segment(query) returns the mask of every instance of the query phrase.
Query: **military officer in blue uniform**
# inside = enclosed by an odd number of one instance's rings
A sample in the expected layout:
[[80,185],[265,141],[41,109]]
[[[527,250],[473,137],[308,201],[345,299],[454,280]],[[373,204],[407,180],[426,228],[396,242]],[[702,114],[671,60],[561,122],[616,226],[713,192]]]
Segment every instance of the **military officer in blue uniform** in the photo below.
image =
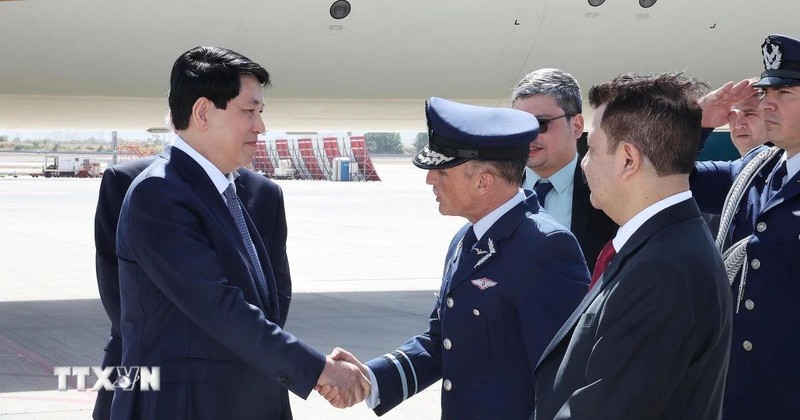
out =
[[427,183],[433,186],[440,213],[465,217],[469,222],[453,237],[447,252],[441,286],[425,333],[413,337],[398,349],[366,363],[373,388],[367,403],[379,416],[442,378],[442,419],[491,419],[504,420],[527,419],[534,410],[533,370],[546,346],[586,293],[590,276],[575,236],[540,208],[534,192],[520,190],[530,143],[537,135],[538,123],[531,114],[515,110],[472,106],[432,97],[426,107],[430,143],[413,158],[416,167],[428,170]]
[[800,144],[800,41],[784,35],[770,35],[761,46],[765,69],[755,86],[763,90],[759,106],[769,140],[774,146],[766,145],[752,150],[741,159],[733,162],[699,162],[691,179],[691,187],[703,212],[722,213],[718,246],[724,253],[734,300],[733,334],[723,413],[724,420],[798,418],[797,402],[800,397],[800,318],[792,313],[800,302]]

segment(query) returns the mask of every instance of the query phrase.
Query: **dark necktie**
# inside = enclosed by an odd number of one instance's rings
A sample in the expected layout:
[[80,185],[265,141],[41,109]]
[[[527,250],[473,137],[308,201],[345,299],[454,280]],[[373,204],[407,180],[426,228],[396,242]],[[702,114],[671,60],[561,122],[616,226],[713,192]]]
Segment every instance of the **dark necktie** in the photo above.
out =
[[242,210],[240,200],[236,194],[234,185],[230,184],[224,192],[228,208],[236,224],[248,253],[259,283],[267,299],[266,305],[269,301],[269,290],[267,286],[264,274],[262,269],[252,240],[249,234]]
[[598,257],[593,271],[589,289],[593,287],[599,279],[616,254],[616,251],[613,246],[613,242],[609,241],[602,249]]
[[470,226],[464,237],[462,238],[458,264],[460,266],[463,260],[465,260],[469,253],[476,243],[477,239],[474,231],[473,226]]
[[553,188],[553,184],[542,179],[538,179],[534,186],[534,190],[537,195],[538,201],[541,207],[544,207],[545,199],[547,195]]
[[773,197],[778,193],[782,186],[783,180],[787,176],[787,171],[786,160],[782,161],[773,175],[770,182],[770,186],[769,199]]

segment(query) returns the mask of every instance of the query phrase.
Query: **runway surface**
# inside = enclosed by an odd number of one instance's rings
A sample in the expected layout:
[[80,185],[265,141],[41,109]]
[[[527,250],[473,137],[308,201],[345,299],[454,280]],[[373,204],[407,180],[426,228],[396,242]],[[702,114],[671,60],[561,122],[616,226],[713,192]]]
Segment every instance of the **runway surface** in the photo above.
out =
[[[288,249],[293,280],[294,296],[286,329],[326,353],[337,345],[351,350],[363,361],[394,349],[414,334],[424,332],[441,278],[442,265],[448,242],[465,219],[440,216],[430,187],[424,183],[425,171],[414,168],[408,158],[377,158],[375,164],[383,183],[340,183],[320,181],[278,181],[285,193],[289,232]],[[100,179],[44,179],[0,177],[0,419],[85,419],[91,416],[95,395],[92,391],[58,391],[53,366],[99,366],[110,325],[99,301],[94,268],[93,219]],[[372,419],[376,416],[362,404],[344,411],[332,408],[315,393],[306,401],[291,395],[295,419]],[[439,419],[439,382],[387,414],[381,419]]]

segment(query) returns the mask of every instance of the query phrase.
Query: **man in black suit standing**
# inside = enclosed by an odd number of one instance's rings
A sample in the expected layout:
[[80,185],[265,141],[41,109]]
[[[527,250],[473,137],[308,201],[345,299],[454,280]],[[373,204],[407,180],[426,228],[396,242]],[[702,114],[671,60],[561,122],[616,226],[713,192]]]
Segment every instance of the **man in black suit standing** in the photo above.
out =
[[[118,263],[116,251],[116,235],[118,218],[124,197],[132,181],[155,160],[155,156],[122,162],[107,169],[102,178],[95,218],[96,274],[101,301],[111,323],[111,332],[104,349],[103,367],[120,366],[122,355],[122,346],[120,330],[120,301]],[[279,302],[280,316],[276,323],[283,327],[286,321],[292,293],[291,280],[286,249],[287,229],[283,193],[278,185],[265,177],[246,168],[240,168],[235,181],[237,192],[246,210],[251,217],[267,250],[274,273]],[[110,419],[113,391],[98,390],[93,416],[95,420]],[[112,372],[111,381],[116,380],[116,372]],[[289,407],[287,399],[284,407]]]
[[590,192],[579,164],[581,157],[578,152],[577,143],[583,134],[584,125],[581,90],[576,80],[569,74],[559,69],[545,68],[531,72],[519,82],[512,95],[512,107],[533,114],[540,123],[539,136],[531,143],[523,188],[536,190],[540,204],[561,224],[569,229],[578,240],[589,268],[593,267],[601,249],[616,233],[618,227],[603,211],[593,208],[589,200]]
[[702,112],[698,103],[699,85],[677,74],[654,76],[624,76],[592,88],[588,98],[596,109],[588,139],[589,150],[582,163],[591,191],[592,205],[603,210],[621,226],[609,249],[604,250],[595,267],[603,272],[597,283],[547,347],[535,371],[536,410],[532,419],[717,419],[720,415],[730,349],[732,306],[729,286],[723,265],[688,185],[700,136]]

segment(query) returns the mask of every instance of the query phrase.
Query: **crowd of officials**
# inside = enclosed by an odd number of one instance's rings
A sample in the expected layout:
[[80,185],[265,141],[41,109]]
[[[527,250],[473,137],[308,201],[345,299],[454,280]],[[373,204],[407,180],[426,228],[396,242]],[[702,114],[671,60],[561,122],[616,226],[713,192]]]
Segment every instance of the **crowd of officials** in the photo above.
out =
[[[441,214],[460,216],[468,220],[447,246],[442,278],[427,330],[385,355],[363,363],[340,347],[326,355],[283,330],[293,294],[285,243],[287,234],[282,191],[275,183],[247,169],[265,127],[261,115],[270,75],[261,65],[236,52],[221,47],[196,47],[182,54],[172,66],[168,103],[177,141],[158,156],[119,164],[104,173],[95,221],[98,286],[112,326],[102,366],[160,366],[160,391],[98,391],[94,419],[292,419],[288,391],[305,398],[315,389],[337,408],[364,402],[379,416],[441,379],[441,419],[798,419],[795,406],[800,393],[800,320],[789,312],[800,298],[800,40],[773,34],[760,47],[764,70],[760,78],[725,85],[709,93],[705,85],[680,74],[622,75],[588,90],[592,121],[583,119],[583,96],[576,80],[565,71],[544,67],[525,76],[513,91],[511,108],[487,108],[430,97],[425,106],[429,143],[413,157],[413,164],[426,172]],[[728,162],[694,162],[711,130],[727,123],[741,159]],[[711,233],[702,213],[720,217]]]

